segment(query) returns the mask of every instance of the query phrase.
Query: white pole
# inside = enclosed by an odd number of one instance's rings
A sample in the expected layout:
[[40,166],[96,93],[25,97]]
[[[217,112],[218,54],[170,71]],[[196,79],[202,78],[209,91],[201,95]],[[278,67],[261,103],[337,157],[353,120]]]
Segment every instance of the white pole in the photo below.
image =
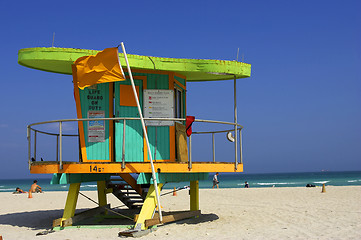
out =
[[140,106],[139,101],[134,82],[129,64],[127,57],[125,48],[123,42],[121,42],[122,49],[125,59],[127,66],[128,71],[132,86],[132,87],[137,105],[140,118],[142,125],[147,146],[148,150],[148,153],[151,165],[152,174],[154,185],[157,201],[158,208],[159,212],[159,217],[161,223],[162,221],[162,215],[161,208],[160,199],[158,191],[157,183],[154,166],[153,164],[153,160],[151,152],[150,146],[146,129],[142,113]]
[[238,157],[237,146],[238,140],[237,123],[237,106],[236,89],[236,75],[234,75],[234,114],[235,128],[234,132],[235,136],[234,135],[235,142],[234,140],[235,146],[235,170],[237,170],[238,164]]

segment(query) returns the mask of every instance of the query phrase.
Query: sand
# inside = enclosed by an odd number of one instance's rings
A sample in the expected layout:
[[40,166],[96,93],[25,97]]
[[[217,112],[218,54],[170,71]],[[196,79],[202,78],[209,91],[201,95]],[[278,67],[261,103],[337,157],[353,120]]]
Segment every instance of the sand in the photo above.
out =
[[[201,217],[158,226],[157,230],[140,239],[361,239],[361,186],[336,187],[332,186],[326,186],[326,193],[321,193],[321,188],[271,188],[227,189],[200,189],[200,208],[203,212]],[[34,194],[32,199],[28,199],[26,194],[0,193],[0,233],[4,240],[15,239],[119,239],[118,232],[125,230],[120,228],[106,229],[67,229],[41,236],[36,236],[37,233],[51,228],[52,220],[61,217],[66,198],[66,192],[46,192],[42,194]],[[171,194],[161,197],[161,203],[164,211],[189,210],[189,196],[187,190],[181,190],[175,197]],[[77,208],[81,210],[97,206],[83,197],[79,196]],[[117,206],[122,204],[110,194],[108,198],[112,206]],[[96,192],[84,192],[89,196],[96,200]]]

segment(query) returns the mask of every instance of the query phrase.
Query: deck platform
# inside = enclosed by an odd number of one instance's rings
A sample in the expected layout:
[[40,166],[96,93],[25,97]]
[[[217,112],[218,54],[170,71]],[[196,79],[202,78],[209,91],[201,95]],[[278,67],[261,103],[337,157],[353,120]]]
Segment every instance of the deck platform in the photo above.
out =
[[[149,162],[126,163],[123,170],[120,162],[85,162],[87,163],[79,162],[69,162],[63,161],[63,168],[60,170],[60,163],[55,161],[46,161],[42,162],[31,162],[30,171],[33,174],[41,174],[64,173],[139,173],[152,173]],[[192,162],[192,168],[189,168],[189,163],[169,162],[154,162],[154,167],[157,172],[168,173],[172,173],[176,172],[181,173],[204,172],[243,172],[243,164],[239,163],[236,170],[235,168],[235,164],[231,162]]]

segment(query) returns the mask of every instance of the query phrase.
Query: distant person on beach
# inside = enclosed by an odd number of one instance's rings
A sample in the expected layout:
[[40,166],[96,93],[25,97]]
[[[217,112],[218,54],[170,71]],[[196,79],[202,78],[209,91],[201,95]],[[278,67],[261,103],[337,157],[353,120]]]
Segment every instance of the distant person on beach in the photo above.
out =
[[27,193],[21,189],[18,187],[17,186],[15,194],[16,193]]
[[42,188],[38,185],[37,184],[37,180],[34,180],[34,182],[31,186],[31,189],[29,191],[33,193],[37,192],[38,194],[38,192],[42,193]]
[[217,172],[213,177],[213,185],[212,190],[216,185],[217,187],[218,189],[219,187],[218,183],[219,185],[218,177],[219,173]]
[[247,181],[245,181],[245,186],[243,187],[248,188],[249,188],[249,185]]

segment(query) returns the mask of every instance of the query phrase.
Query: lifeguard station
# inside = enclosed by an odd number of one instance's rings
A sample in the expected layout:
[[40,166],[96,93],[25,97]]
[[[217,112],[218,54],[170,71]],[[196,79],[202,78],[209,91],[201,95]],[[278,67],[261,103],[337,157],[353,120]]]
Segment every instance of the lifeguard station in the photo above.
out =
[[[166,220],[155,213],[157,208],[157,197],[164,184],[170,182],[190,182],[190,211],[183,213],[183,217],[199,216],[199,180],[208,179],[209,172],[243,172],[241,134],[242,126],[237,123],[236,86],[236,79],[250,77],[251,68],[250,64],[234,61],[167,58],[133,55],[128,54],[129,63],[141,109],[145,122],[149,140],[150,151],[152,155],[157,185],[153,185],[152,168],[148,154],[148,150],[130,80],[129,71],[124,67],[125,81],[97,84],[81,89],[74,83],[74,94],[77,113],[77,118],[49,121],[30,124],[27,128],[28,146],[28,160],[30,172],[36,174],[53,174],[52,184],[70,184],[63,217],[55,220],[53,226],[63,227],[72,225],[81,218],[74,215],[81,183],[93,181],[97,181],[98,203],[100,207],[107,206],[107,194],[112,193],[130,209],[139,209],[134,225],[135,229],[142,230]],[[234,80],[234,122],[223,122],[216,119],[206,120],[187,116],[187,84],[198,81],[217,81],[220,80]],[[95,55],[100,51],[66,48],[52,48],[28,48],[19,50],[18,61],[23,66],[44,71],[71,75],[73,62],[82,56]],[[198,161],[192,158],[192,138],[197,134],[208,134],[212,139],[213,158],[208,161]],[[215,134],[227,134],[234,145],[234,158],[226,162],[218,162],[215,158]],[[38,161],[37,156],[37,138],[40,134],[50,135],[56,139],[56,154],[51,161]],[[64,139],[74,137],[79,138],[79,159],[63,159],[63,152],[68,150],[63,147]],[[73,134],[64,134],[63,127],[64,122],[78,122],[78,132]],[[224,126],[224,130],[197,131],[197,126],[206,123]],[[46,124],[57,124],[60,131],[50,132],[39,130],[39,126]],[[101,207],[90,211],[84,215],[93,215],[103,211]],[[119,53],[121,66],[126,66],[124,53]],[[191,135],[190,126],[194,127]],[[222,153],[222,148],[216,150]]]

